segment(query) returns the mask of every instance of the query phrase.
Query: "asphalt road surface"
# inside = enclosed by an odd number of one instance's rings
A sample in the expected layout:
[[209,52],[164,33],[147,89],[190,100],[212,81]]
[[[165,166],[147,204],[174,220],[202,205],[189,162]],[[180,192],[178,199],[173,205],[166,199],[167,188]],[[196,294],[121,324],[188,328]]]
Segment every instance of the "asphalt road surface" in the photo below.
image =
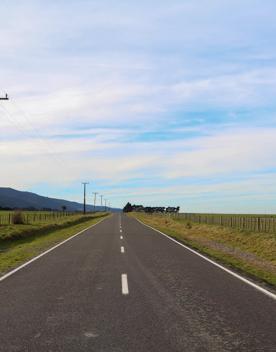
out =
[[40,258],[0,283],[0,351],[7,352],[17,351],[36,352],[45,351],[50,352],[115,351],[133,352],[208,351],[276,351],[276,301],[260,292],[156,232],[132,219],[120,214],[116,214]]

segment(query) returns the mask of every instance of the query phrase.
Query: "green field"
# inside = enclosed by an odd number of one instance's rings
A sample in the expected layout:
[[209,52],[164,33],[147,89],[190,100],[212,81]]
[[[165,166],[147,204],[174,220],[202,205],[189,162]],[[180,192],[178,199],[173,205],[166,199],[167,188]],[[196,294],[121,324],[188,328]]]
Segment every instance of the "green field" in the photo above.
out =
[[254,279],[268,284],[276,288],[276,233],[266,233],[242,230],[225,226],[200,223],[195,223],[180,217],[160,215],[150,215],[143,213],[129,213],[134,217],[155,228],[167,234],[226,265],[237,270]]
[[110,214],[106,213],[95,213],[93,214],[87,214],[86,216],[79,214],[71,214],[70,216],[58,217],[54,218],[46,223],[45,222],[19,225],[0,225],[0,275],[1,275],[21,264],[61,241],[86,228],[96,223]]

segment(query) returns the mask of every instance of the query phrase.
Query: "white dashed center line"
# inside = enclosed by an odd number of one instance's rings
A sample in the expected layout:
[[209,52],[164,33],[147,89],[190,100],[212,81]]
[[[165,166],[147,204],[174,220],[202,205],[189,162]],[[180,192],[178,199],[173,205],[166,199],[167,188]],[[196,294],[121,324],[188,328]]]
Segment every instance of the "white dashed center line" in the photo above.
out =
[[120,236],[121,241],[123,238],[123,236]]
[[122,289],[122,293],[123,295],[127,295],[129,294],[128,283],[127,274],[123,274],[121,275]]
[[125,249],[122,245],[121,248],[121,253],[125,253]]

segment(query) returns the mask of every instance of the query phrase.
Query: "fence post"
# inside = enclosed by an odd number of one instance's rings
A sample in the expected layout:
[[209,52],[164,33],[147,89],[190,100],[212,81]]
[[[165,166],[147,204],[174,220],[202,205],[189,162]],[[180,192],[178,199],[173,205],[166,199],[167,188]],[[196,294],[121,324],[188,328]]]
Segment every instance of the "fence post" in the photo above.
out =
[[261,228],[260,223],[260,217],[258,217],[257,220],[257,230],[259,233]]

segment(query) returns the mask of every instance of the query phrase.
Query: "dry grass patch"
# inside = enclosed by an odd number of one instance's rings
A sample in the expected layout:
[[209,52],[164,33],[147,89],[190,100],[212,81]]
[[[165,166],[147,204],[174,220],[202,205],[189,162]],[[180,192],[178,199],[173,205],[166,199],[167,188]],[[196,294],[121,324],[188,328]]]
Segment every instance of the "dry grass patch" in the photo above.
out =
[[198,224],[178,218],[156,215],[149,215],[141,213],[134,213],[130,215],[135,217],[155,228],[216,259],[247,274],[253,278],[263,281],[271,285],[276,286],[276,234],[247,232],[236,229],[214,225]]
[[36,256],[47,249],[77,233],[94,224],[101,220],[109,214],[105,213],[98,213],[91,215],[84,216],[78,215],[77,217],[56,222],[49,225],[13,225],[1,226],[0,237],[0,276],[13,269],[28,260]]

